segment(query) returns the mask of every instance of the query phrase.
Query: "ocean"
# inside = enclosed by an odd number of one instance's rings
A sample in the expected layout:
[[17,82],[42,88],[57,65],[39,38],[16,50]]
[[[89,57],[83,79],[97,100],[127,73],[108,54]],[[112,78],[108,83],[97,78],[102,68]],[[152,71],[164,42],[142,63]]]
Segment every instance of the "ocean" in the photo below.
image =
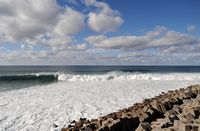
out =
[[191,84],[200,84],[200,66],[0,66],[0,130],[32,130],[38,131],[51,130],[53,124],[58,125],[58,128],[65,126],[73,120],[77,120],[81,117],[91,118],[95,118],[132,105],[136,102],[139,102],[146,98],[150,98],[160,93],[185,87]]
[[[179,78],[174,74],[176,73],[181,75],[181,73],[187,73],[191,75],[191,73],[199,73],[200,71],[200,66],[0,66],[0,91],[12,90],[15,89],[26,88],[37,85],[41,85],[50,84],[54,82],[65,81],[93,81],[102,80],[106,79],[107,80],[123,78],[124,76],[124,79],[154,79],[154,77],[158,77],[159,73],[163,78],[163,74],[168,75],[173,74],[175,78],[173,79],[185,79],[183,78]],[[193,74],[191,79],[197,79]],[[137,77],[141,77],[142,74],[145,77],[141,78]]]

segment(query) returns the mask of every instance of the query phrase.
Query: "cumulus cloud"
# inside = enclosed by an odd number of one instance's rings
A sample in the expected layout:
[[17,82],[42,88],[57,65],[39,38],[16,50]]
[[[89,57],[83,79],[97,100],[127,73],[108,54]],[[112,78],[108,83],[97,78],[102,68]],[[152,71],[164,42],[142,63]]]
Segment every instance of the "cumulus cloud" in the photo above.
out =
[[138,36],[132,35],[117,36],[109,37],[105,35],[88,36],[83,40],[95,48],[99,49],[103,49],[107,51],[111,51],[115,50],[115,57],[110,58],[110,62],[114,63],[123,64],[137,64],[141,65],[150,64],[155,65],[157,64],[162,65],[169,64],[167,65],[180,64],[188,65],[188,59],[191,63],[196,64],[200,63],[199,59],[198,59],[200,47],[200,38],[198,37],[190,36],[190,35],[171,30],[165,27],[161,26],[157,26],[152,30],[148,31],[143,35]]
[[113,32],[117,30],[119,26],[123,23],[123,19],[122,21],[121,17],[117,16],[111,16],[101,13],[91,13],[93,12],[89,13],[88,24],[89,27],[93,30],[97,32]]
[[109,5],[103,2],[99,2],[94,0],[85,0],[86,7],[87,6],[93,6],[97,8],[97,11],[93,11],[88,14],[88,20],[87,22],[90,29],[97,32],[113,32],[117,30],[123,23],[124,21],[121,17],[118,11],[111,9]]
[[96,36],[89,36],[84,39],[85,41],[91,44],[94,44],[104,40],[108,38],[104,35],[98,35]]
[[84,16],[77,11],[74,10],[68,7],[65,11],[63,15],[60,15],[57,25],[55,27],[55,31],[54,29],[55,34],[62,35],[66,35],[75,34],[81,31],[81,30],[84,26]]
[[199,42],[199,38],[194,37],[189,35],[178,32],[172,31],[168,30],[170,31],[167,31],[164,35],[159,38],[156,39],[152,41],[152,45],[159,46],[164,46],[164,45],[168,46],[175,45],[173,46],[180,45],[190,44],[189,45],[195,44]]
[[[112,37],[104,39],[100,41],[96,41],[95,43],[92,43],[92,41],[87,41],[91,44],[94,44],[95,46],[95,47],[99,48],[116,49],[128,49],[132,48],[133,50],[133,48],[137,49],[138,47],[142,46],[147,43],[148,43],[149,39],[148,37],[144,36],[140,37],[134,36],[118,36],[116,37]],[[87,37],[86,40],[88,39]],[[98,35],[97,37],[99,37]]]
[[[82,0],[87,7],[88,10],[81,12],[67,5],[66,7],[62,7],[57,4],[55,0],[0,0],[0,64],[21,64],[58,64],[62,65],[71,64],[73,65],[78,64],[90,64],[94,65],[111,64],[157,64],[155,63],[164,64],[174,64],[172,63],[186,64],[189,59],[193,63],[199,63],[200,38],[172,30],[162,26],[158,26],[154,29],[146,32],[142,35],[128,35],[112,36],[110,37],[104,33],[116,31],[124,22],[119,12],[111,8],[107,3],[94,0]],[[76,40],[76,34],[83,30],[86,24],[93,31],[98,32],[99,35],[92,35],[87,37],[82,40],[80,38]],[[196,26],[192,25],[186,29],[190,32],[196,31]],[[73,3],[69,5],[77,4],[79,0],[69,0],[68,3]]]
[[64,37],[67,35],[75,34],[81,31],[81,30],[84,26],[84,16],[79,12],[69,7],[63,8],[58,5],[55,0],[18,0],[20,1],[12,0],[7,0],[5,1],[0,1],[0,32],[4,34],[4,38],[0,38],[8,41],[14,41],[25,42],[27,43],[33,41],[36,43],[38,38],[47,33],[50,33],[53,37],[58,36],[58,39],[57,37],[58,42],[60,42],[59,38]]
[[179,46],[190,45],[188,46],[199,45],[200,43],[200,39],[192,36],[171,30],[167,29],[166,27],[162,27],[158,26],[152,31],[148,31],[145,35],[139,36],[129,35],[131,36],[121,36],[109,37],[100,35],[98,36],[90,36],[86,38],[85,37],[85,41],[94,46],[97,48],[111,49],[130,50],[143,50],[151,48],[163,48],[165,49],[174,46]]

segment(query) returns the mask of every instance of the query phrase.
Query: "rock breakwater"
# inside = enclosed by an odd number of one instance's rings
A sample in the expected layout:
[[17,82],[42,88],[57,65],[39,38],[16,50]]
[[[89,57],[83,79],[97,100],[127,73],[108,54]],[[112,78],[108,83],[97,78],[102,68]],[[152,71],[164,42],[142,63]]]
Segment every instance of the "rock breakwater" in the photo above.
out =
[[96,119],[88,120],[82,117],[78,122],[74,121],[66,128],[62,128],[62,131],[152,131],[150,130],[158,131],[162,130],[167,131],[200,131],[200,85],[191,85],[184,89],[183,88],[178,90],[173,91],[169,91],[166,93],[161,93],[160,95],[150,99],[145,99],[140,103],[136,103],[132,106],[118,111]]

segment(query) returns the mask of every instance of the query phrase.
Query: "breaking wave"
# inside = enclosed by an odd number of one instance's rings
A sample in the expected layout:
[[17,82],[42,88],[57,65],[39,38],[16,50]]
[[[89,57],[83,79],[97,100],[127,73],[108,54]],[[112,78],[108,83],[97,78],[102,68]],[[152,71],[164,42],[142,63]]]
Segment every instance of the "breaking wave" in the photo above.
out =
[[119,72],[110,72],[102,74],[70,74],[62,73],[58,75],[58,80],[63,81],[98,81],[115,80],[200,80],[200,73],[148,73],[130,72],[123,72],[117,71]]
[[17,74],[19,75],[6,75],[0,76],[0,81],[6,82],[9,81],[33,81],[44,82],[48,82],[57,81],[58,79],[58,75],[54,74],[19,74],[21,75]]
[[65,81],[99,81],[118,80],[200,80],[200,73],[145,73],[135,72],[131,72],[113,71],[115,72],[110,72],[98,74],[83,73],[79,74],[75,73],[44,73],[28,74],[0,75],[0,82],[17,81],[29,81],[46,82]]

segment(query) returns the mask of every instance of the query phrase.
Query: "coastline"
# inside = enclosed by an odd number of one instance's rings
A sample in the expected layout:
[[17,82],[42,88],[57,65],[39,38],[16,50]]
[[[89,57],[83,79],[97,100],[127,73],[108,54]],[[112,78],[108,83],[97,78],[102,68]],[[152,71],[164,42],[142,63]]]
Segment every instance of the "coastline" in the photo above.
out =
[[82,117],[78,122],[74,121],[66,128],[62,128],[62,131],[72,131],[76,130],[87,131],[132,131],[137,130],[135,131],[150,130],[175,130],[179,129],[181,131],[191,131],[189,130],[198,131],[200,128],[200,85],[193,85],[183,88],[165,93],[164,92],[157,96],[153,98],[149,99],[145,99],[140,103],[136,103],[132,106],[107,115],[96,119],[88,120]]
[[[176,80],[170,81],[166,80],[162,81],[149,80],[149,81],[144,80],[140,81],[120,80],[113,80],[109,81],[100,81],[78,82],[60,82],[47,85],[36,86],[22,89],[0,92],[0,130],[29,130],[38,131],[53,130],[51,131],[59,130],[63,127],[65,127],[69,124],[74,120],[78,121],[81,118],[93,119],[98,118],[119,110],[125,108],[127,108],[133,105],[133,103],[142,102],[143,98],[151,98],[158,94],[172,90],[179,89],[186,86],[191,85],[188,83],[199,83],[199,81],[182,81]],[[54,123],[59,127],[53,128]]]

